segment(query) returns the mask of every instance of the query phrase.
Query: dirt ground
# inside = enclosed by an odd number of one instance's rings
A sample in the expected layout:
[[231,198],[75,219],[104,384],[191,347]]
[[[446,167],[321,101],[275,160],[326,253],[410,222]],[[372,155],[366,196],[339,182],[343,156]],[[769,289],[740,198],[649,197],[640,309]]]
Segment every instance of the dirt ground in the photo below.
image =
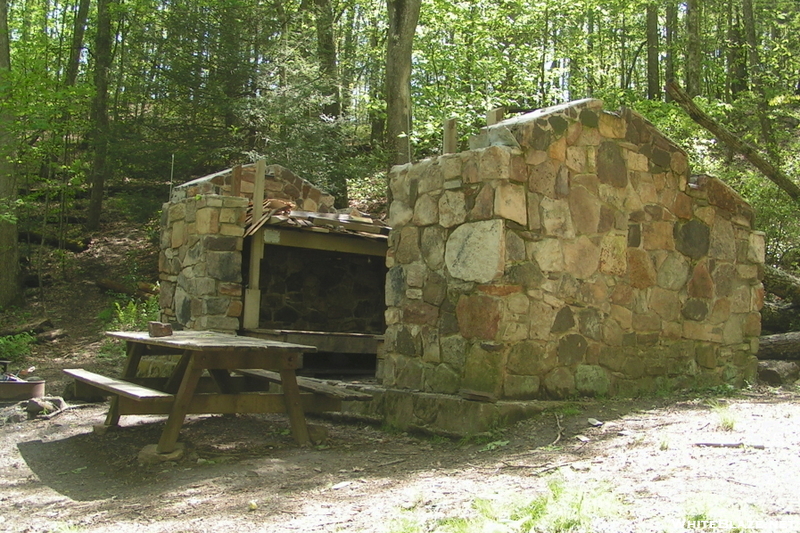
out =
[[[19,406],[0,403],[0,532],[251,532],[402,532],[447,531],[448,518],[477,518],[487,502],[527,501],[548,492],[554,480],[585,495],[586,501],[614,502],[614,512],[598,514],[590,529],[597,531],[800,531],[800,506],[795,492],[800,463],[800,395],[795,391],[756,387],[731,397],[688,394],[670,398],[571,402],[504,430],[461,441],[399,433],[362,422],[333,418],[310,420],[329,429],[328,443],[303,449],[292,442],[285,416],[189,416],[179,436],[188,451],[182,461],[154,466],[140,466],[136,455],[145,445],[157,443],[164,417],[123,416],[121,429],[100,436],[92,432],[93,425],[103,423],[107,404],[92,404],[66,411],[50,420],[18,420]],[[47,315],[70,335],[54,343],[37,346],[29,361],[48,382],[47,394],[59,395],[65,383],[59,369],[79,366],[103,372],[116,372],[121,360],[97,358],[104,324],[96,318],[109,301],[91,282],[98,276],[123,276],[126,260],[140,239],[134,234],[97,241],[85,257],[76,257],[67,276],[46,291]],[[520,525],[498,519],[490,531],[517,531]]]

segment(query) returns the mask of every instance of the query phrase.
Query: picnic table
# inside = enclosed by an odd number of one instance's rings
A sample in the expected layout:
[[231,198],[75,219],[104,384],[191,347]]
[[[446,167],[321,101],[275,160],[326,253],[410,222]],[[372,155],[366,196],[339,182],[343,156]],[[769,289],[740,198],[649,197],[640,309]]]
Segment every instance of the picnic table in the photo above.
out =
[[[117,426],[121,415],[138,414],[169,414],[168,419],[157,446],[157,452],[161,454],[171,453],[176,449],[179,432],[187,414],[277,413],[288,413],[293,438],[302,446],[310,442],[304,411],[340,410],[342,398],[333,393],[316,390],[307,384],[303,387],[312,391],[301,393],[295,371],[302,367],[303,353],[316,352],[316,347],[206,331],[178,331],[169,336],[151,337],[148,332],[106,332],[109,336],[126,341],[127,357],[121,379],[114,379],[81,369],[64,369],[65,373],[90,386],[114,395],[104,426]],[[143,378],[136,375],[143,356],[166,356],[180,354],[180,359],[169,378]],[[280,382],[281,392],[273,393],[264,390],[264,381]]]

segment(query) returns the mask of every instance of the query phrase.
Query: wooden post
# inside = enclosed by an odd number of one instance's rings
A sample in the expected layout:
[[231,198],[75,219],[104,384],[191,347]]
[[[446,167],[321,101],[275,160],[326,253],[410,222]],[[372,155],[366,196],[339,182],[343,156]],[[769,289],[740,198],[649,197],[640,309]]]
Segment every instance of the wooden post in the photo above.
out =
[[446,154],[457,152],[458,141],[457,122],[457,118],[449,118],[444,121],[443,142],[443,153]]
[[[250,255],[248,287],[245,291],[243,318],[242,325],[244,329],[258,329],[259,321],[261,293],[260,288],[260,267],[264,252],[263,227],[252,235]],[[263,209],[266,167],[265,160],[261,158],[256,164],[252,219],[253,223],[259,220],[263,214]]]
[[241,195],[241,185],[242,169],[241,165],[237,165],[232,168],[231,189],[231,196],[238,197]]
[[503,120],[505,109],[504,107],[500,107],[491,110],[488,112],[486,118],[487,126],[491,126]]

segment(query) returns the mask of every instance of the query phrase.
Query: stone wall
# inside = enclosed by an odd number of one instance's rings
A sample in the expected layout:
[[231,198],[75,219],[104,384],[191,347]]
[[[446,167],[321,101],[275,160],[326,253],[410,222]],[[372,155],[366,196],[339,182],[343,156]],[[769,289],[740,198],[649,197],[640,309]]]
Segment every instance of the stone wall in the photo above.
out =
[[[292,201],[300,210],[326,213],[335,211],[334,204],[334,198],[280,165],[267,165],[265,180],[265,198],[274,198]],[[182,184],[173,190],[172,201],[179,201],[191,197],[209,194],[231,196],[240,196],[252,200],[254,192],[255,170],[256,164],[241,165],[240,178],[236,184],[234,169],[229,169]]]
[[390,248],[387,256],[385,360],[379,377],[386,386],[444,393],[469,389],[508,399],[563,398],[578,395],[626,395],[668,388],[726,383],[739,384],[754,377],[763,291],[764,236],[753,230],[753,212],[739,196],[718,179],[703,176],[691,180],[686,153],[634,112],[609,113],[598,100],[586,100],[521,116],[485,129],[467,152],[446,155],[391,169]]
[[205,195],[189,195],[164,205],[162,216],[161,252],[159,258],[161,320],[188,329],[234,332],[240,328],[239,321],[242,311],[242,254],[245,216],[249,201],[245,198],[209,194]]
[[384,284],[386,269],[381,258],[370,256],[267,245],[262,263],[261,272],[262,295],[259,327],[270,329],[288,329],[335,332],[348,332],[382,334],[386,328],[383,320],[384,302]]

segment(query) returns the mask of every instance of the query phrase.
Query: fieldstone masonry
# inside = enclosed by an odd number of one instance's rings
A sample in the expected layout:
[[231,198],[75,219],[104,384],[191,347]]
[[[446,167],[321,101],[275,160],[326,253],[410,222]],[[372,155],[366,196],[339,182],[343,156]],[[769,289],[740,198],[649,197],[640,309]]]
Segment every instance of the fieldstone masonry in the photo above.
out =
[[190,196],[165,205],[162,216],[161,252],[159,259],[160,283],[160,305],[162,312],[162,321],[177,324],[187,329],[210,330],[233,332],[239,329],[239,318],[242,312],[242,253],[245,216],[249,201],[245,198],[215,195]]
[[723,182],[708,176],[691,177],[686,153],[633,111],[607,112],[599,100],[584,100],[516,117],[485,129],[466,152],[450,154],[391,169],[390,246],[387,258],[385,356],[379,377],[387,387],[451,394],[467,389],[503,399],[567,398],[576,395],[629,395],[664,388],[730,383],[739,385],[755,376],[763,290],[764,235],[753,230],[754,214],[748,205]]
[[[253,196],[255,163],[224,171],[188,182],[174,189],[169,203],[164,205],[162,213],[161,252],[159,258],[161,320],[186,329],[234,332],[240,329],[240,321],[243,309],[243,246],[246,211]],[[334,198],[279,165],[268,165],[266,169],[265,194],[266,198],[278,198],[291,201],[300,209],[332,213]]]

